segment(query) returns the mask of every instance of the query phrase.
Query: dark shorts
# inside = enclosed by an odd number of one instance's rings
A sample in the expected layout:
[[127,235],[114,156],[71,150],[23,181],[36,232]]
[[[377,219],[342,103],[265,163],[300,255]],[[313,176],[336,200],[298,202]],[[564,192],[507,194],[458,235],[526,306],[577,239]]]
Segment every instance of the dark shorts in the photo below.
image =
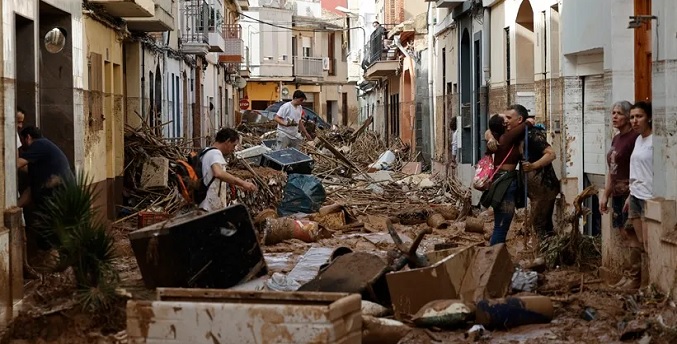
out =
[[646,201],[631,195],[630,198],[629,205],[628,218],[630,219],[643,218],[645,214]]
[[612,196],[611,203],[612,201],[612,224],[613,228],[624,228],[626,223],[628,219],[628,212],[624,212],[623,209],[625,203],[628,196]]

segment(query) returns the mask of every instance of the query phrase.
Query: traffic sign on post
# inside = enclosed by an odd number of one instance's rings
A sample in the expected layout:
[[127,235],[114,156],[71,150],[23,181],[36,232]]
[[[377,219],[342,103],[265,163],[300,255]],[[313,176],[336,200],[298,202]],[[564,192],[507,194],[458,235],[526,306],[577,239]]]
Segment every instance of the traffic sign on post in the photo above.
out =
[[240,99],[239,104],[241,110],[246,110],[250,107],[250,103],[248,99],[246,98],[242,98],[244,99]]

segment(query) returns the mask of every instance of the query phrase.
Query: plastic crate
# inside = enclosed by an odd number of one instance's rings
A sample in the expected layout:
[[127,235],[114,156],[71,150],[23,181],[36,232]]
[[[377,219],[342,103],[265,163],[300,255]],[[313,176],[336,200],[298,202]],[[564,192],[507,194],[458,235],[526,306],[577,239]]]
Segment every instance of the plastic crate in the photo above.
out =
[[138,213],[138,228],[142,228],[161,222],[165,221],[169,219],[169,214],[164,212],[142,211]]

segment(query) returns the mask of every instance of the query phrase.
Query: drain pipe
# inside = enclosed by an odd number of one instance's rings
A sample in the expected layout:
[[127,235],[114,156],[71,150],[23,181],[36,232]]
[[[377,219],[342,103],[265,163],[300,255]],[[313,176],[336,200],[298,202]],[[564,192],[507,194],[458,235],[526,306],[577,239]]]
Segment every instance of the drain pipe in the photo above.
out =
[[[427,19],[428,29],[427,39],[428,51],[428,69],[427,73],[428,79],[429,107],[430,129],[430,156],[431,164],[432,166],[432,161],[435,155],[435,129],[437,126],[437,119],[435,113],[436,103],[434,95],[434,77],[433,73],[434,61],[434,55],[433,51],[434,47],[433,28],[434,30],[433,21],[433,11],[432,2],[428,2],[428,9]],[[446,131],[446,128],[442,129]]]
[[490,62],[491,42],[491,11],[490,7],[485,7],[483,15],[482,42],[482,59],[484,79],[485,97],[485,109],[484,114],[480,116],[480,133],[481,147],[486,147],[486,140],[484,134],[486,131],[488,126],[489,108],[489,93],[491,86],[491,66]]
[[141,105],[141,109],[142,121],[146,121],[145,100],[145,48],[143,44],[144,43],[139,43],[141,51]]

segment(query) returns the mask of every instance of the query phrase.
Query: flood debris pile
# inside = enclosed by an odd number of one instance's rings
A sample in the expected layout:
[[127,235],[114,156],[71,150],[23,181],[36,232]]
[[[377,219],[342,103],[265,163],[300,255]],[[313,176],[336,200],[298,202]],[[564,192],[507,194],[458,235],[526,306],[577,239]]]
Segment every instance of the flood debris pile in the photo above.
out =
[[581,234],[580,227],[580,218],[589,214],[591,210],[583,206],[583,202],[592,196],[596,196],[598,191],[593,185],[583,190],[580,194],[576,196],[573,202],[573,209],[563,216],[560,227],[560,232],[545,239],[541,246],[541,252],[545,258],[547,264],[551,267],[559,265],[571,265],[588,267],[595,267],[596,262],[601,258],[601,238],[584,235]]
[[190,150],[191,144],[187,143],[167,142],[152,128],[145,124],[138,128],[126,126],[125,131],[125,159],[124,182],[126,200],[124,206],[127,214],[150,208],[158,208],[170,213],[174,213],[186,203],[179,191],[175,178],[170,178],[169,163],[185,158]]
[[[193,149],[193,143],[185,141],[167,141],[152,128],[145,124],[138,128],[126,126],[125,139],[125,169],[124,173],[125,201],[122,214],[127,215],[149,210],[171,216],[181,211],[186,211],[195,207],[184,195],[182,186],[178,179],[177,168],[179,161],[185,161]],[[233,156],[229,160],[229,173],[258,185],[259,191],[255,193],[245,193],[235,188],[223,190],[229,194],[231,200],[247,205],[255,214],[266,208],[277,206],[282,198],[282,191],[286,182],[286,174],[269,168],[249,165]],[[252,134],[242,133],[242,146],[255,146],[261,144],[261,137]]]

